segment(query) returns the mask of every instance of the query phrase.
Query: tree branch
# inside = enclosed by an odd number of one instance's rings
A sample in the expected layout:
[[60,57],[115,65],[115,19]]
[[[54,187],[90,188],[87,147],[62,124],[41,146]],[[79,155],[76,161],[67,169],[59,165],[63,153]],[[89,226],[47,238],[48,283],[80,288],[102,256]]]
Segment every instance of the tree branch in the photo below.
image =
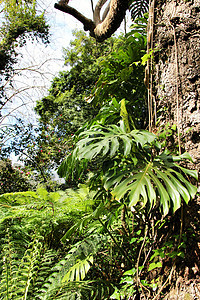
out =
[[[98,42],[101,42],[110,37],[119,27],[121,23],[125,16],[126,11],[128,8],[128,4],[129,0],[111,0],[110,3],[109,9],[106,16],[104,15],[105,19],[100,23],[96,25],[95,26],[95,22],[90,19],[87,18],[75,9],[65,3],[61,2],[58,5],[57,3],[53,6],[57,9],[73,16],[78,20],[84,25],[84,29],[85,31],[89,30],[90,31],[90,35],[95,38]],[[101,0],[105,3],[107,1]],[[99,7],[101,8],[101,4]],[[98,4],[99,6],[99,1]]]
[[57,9],[61,11],[69,14],[76,18],[79,21],[84,25],[84,30],[87,31],[89,30],[91,32],[94,30],[95,26],[94,22],[90,19],[87,18],[79,12],[74,8],[66,4],[62,3],[62,5],[55,3],[54,6]]

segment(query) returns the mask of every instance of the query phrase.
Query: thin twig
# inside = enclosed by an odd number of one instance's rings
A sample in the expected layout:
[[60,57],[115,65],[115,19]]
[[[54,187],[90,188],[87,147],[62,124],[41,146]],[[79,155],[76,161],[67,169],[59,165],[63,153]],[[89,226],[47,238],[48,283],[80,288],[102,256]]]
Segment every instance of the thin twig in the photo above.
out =
[[94,9],[93,0],[91,0],[91,6],[93,14],[94,14]]
[[137,260],[136,267],[136,280],[138,286],[139,281],[140,283],[139,276],[139,263],[141,255],[146,239],[148,230],[148,226],[146,224],[145,229],[145,233],[142,245],[141,245]]
[[179,76],[178,59],[178,54],[177,47],[176,34],[175,29],[173,25],[169,19],[169,23],[173,31],[174,40],[175,54],[175,58],[176,74],[176,102],[177,108],[176,106],[177,112],[177,128],[178,138],[179,154],[181,154],[181,148],[180,137],[180,133],[179,116]]
[[156,295],[152,300],[156,300],[166,285],[171,278],[173,272],[175,267],[175,263],[174,263],[171,270],[169,275],[167,279],[161,287]]

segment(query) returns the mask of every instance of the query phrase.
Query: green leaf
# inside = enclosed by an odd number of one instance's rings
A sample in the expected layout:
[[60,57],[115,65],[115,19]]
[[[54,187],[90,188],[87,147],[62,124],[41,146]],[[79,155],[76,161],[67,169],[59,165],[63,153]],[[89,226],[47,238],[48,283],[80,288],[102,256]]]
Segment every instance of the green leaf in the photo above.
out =
[[173,156],[172,159],[173,157],[173,161],[180,161],[184,159],[186,159],[192,162],[193,162],[193,161],[189,153],[185,152],[184,153],[178,156]]
[[122,141],[123,139],[124,147],[124,156],[128,156],[130,154],[133,142],[134,141],[131,141],[130,137],[128,137],[124,135],[122,136],[121,137]]
[[130,134],[134,139],[136,143],[136,144],[140,144],[142,147],[146,144],[151,144],[154,140],[155,142],[156,136],[154,134],[143,130],[134,130],[130,132]]
[[76,264],[73,265],[65,275],[62,280],[62,282],[75,281],[79,281],[84,279],[90,268],[93,263],[93,257],[94,256],[90,255],[89,256],[82,260],[79,259]]
[[85,217],[81,219],[74,225],[69,229],[61,239],[62,244],[63,243],[72,236],[73,233],[78,229],[82,228],[84,223],[84,225],[91,220],[92,216],[90,213],[90,215]]
[[[192,198],[193,198],[197,190],[195,186],[194,186],[184,178],[180,172],[179,172],[172,168],[178,168],[171,158],[171,156],[165,153],[159,156],[152,162],[146,163],[143,168],[135,169],[137,168],[133,165],[131,169],[131,165],[124,170],[121,168],[117,168],[105,174],[104,179],[104,185],[105,189],[112,189],[111,193],[117,200],[121,200],[124,197],[128,196],[129,200],[129,206],[133,206],[142,201],[142,207],[149,203],[149,208],[155,205],[156,201],[159,200],[161,210],[164,215],[168,213],[170,208],[175,212],[180,207],[182,198],[187,203]],[[181,167],[181,171],[186,172],[188,171]],[[188,172],[190,174],[195,176],[194,172]]]
[[117,138],[118,137],[114,137],[111,142],[110,155],[110,157],[113,157],[115,155],[119,148],[119,142]]
[[180,166],[177,166],[186,174],[187,174],[192,177],[196,179],[197,181],[198,179],[198,174],[197,170],[192,170],[184,168]]
[[136,268],[132,268],[134,269],[131,269],[123,273],[123,277],[125,275],[131,275],[131,276],[135,275],[137,271]]
[[123,122],[121,122],[120,127],[116,125],[112,125],[105,127],[101,125],[95,125],[90,128],[91,129],[80,133],[79,140],[77,144],[76,153],[77,157],[79,160],[83,159],[92,160],[101,153],[104,156],[109,155],[112,157],[117,154],[120,148],[120,144],[122,147],[123,155],[126,156],[130,155],[132,148],[136,143],[141,145],[142,147],[146,144],[150,144],[155,139],[155,135],[151,133],[144,131],[134,130],[129,133],[126,133],[126,129]]
[[149,261],[150,261],[154,260],[152,259],[156,257],[164,258],[165,257],[165,253],[164,253],[163,249],[157,249],[152,251],[154,251],[154,254],[151,256]]
[[162,209],[163,213],[164,216],[168,214],[169,211],[170,199],[169,195],[164,187],[157,177],[152,173],[151,172],[151,177],[153,180],[156,188],[157,188],[160,199],[160,205]]
[[176,190],[176,187],[168,177],[166,173],[161,171],[157,170],[158,177],[162,179],[164,182],[171,200],[172,200],[173,204],[173,210],[174,212],[180,207],[181,201],[180,193]]
[[150,271],[156,268],[161,268],[162,267],[162,263],[160,262],[156,262],[158,263],[151,263],[149,266],[148,271]]
[[[193,185],[188,181],[184,178],[182,174],[175,171],[173,171],[177,176],[179,179],[180,180],[183,182],[186,187],[188,192],[189,192],[191,198],[195,198],[194,197],[197,191],[197,187]],[[182,170],[184,169],[182,167],[178,167]],[[190,169],[189,171],[191,171]]]
[[188,203],[190,199],[190,195],[186,188],[180,183],[180,181],[175,178],[171,173],[172,171],[173,173],[173,170],[169,170],[167,173],[170,177],[171,180],[176,187],[178,191],[186,203]]

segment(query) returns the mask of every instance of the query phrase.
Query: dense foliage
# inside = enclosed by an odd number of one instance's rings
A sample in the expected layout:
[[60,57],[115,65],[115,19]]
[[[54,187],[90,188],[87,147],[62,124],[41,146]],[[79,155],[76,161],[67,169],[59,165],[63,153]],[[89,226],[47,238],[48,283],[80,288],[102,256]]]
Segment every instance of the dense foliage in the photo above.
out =
[[[67,271],[70,270],[71,265],[79,256],[82,257],[84,251],[79,247],[77,238],[76,258],[70,259],[69,246],[61,242],[60,239],[67,230],[73,225],[77,218],[81,218],[82,215],[91,211],[92,200],[92,196],[86,187],[82,186],[78,191],[68,190],[66,192],[48,193],[45,189],[39,188],[37,192],[11,193],[5,194],[0,196],[0,205],[1,209],[0,216],[0,232],[1,244],[0,248],[1,256],[0,267],[1,277],[0,290],[2,299],[46,299],[49,294],[48,299],[52,299],[50,295],[54,295],[62,286],[62,280]],[[72,255],[75,252],[71,251]]]
[[12,163],[9,159],[5,159],[0,161],[0,194],[3,194],[9,192],[15,192],[24,191],[28,190],[32,188],[32,185],[29,179],[30,172],[27,171],[23,168],[13,168]]
[[[119,121],[120,103],[121,99],[125,96],[127,106],[132,112],[132,126],[144,127],[146,123],[146,105],[145,101],[146,89],[143,82],[144,68],[139,62],[140,59],[145,52],[145,38],[129,36],[128,39],[123,37],[111,38],[103,44],[96,44],[92,37],[87,37],[85,33],[79,31],[74,33],[75,38],[71,43],[70,48],[64,50],[66,64],[70,65],[70,70],[66,72],[60,72],[58,76],[54,78],[48,96],[38,101],[35,109],[39,116],[39,127],[25,126],[22,120],[10,131],[13,136],[10,143],[2,144],[2,158],[9,155],[13,151],[25,161],[25,165],[29,167],[29,171],[37,170],[38,178],[41,182],[45,182],[52,171],[57,168],[66,155],[72,151],[74,142],[73,138],[76,131],[88,121],[88,124],[92,122],[99,122],[106,124]],[[8,134],[8,129],[2,136],[2,141],[6,140],[6,134]],[[119,95],[119,86],[121,91]]]
[[[193,162],[187,153],[178,154],[176,142],[169,150],[168,139],[176,135],[176,126],[154,133],[144,130],[148,127],[146,99],[147,95],[143,80],[144,76],[146,37],[145,25],[147,20],[146,16],[138,20],[126,37],[112,38],[102,45],[96,45],[93,40],[81,32],[76,32],[70,49],[65,49],[66,62],[72,68],[68,71],[60,73],[53,81],[48,96],[37,102],[36,110],[39,115],[39,127],[37,133],[26,134],[24,144],[28,143],[28,147],[23,150],[26,155],[26,164],[33,170],[42,171],[46,184],[49,184],[48,174],[63,160],[58,171],[59,175],[65,178],[68,188],[73,182],[73,188],[49,193],[45,188],[40,187],[35,191],[4,194],[0,196],[1,211],[0,216],[1,259],[0,268],[1,276],[0,289],[3,299],[103,299],[121,299],[158,298],[162,291],[161,287],[166,287],[174,268],[182,265],[192,238],[197,244],[192,227],[183,233],[181,220],[184,206],[193,198],[197,190],[193,183],[197,178],[197,172],[186,168],[185,161]],[[19,147],[18,152],[22,151],[22,142]],[[77,184],[84,181],[84,185]]]
[[39,38],[46,42],[48,41],[48,26],[45,21],[43,12],[42,14],[37,12],[37,5],[35,0],[31,1],[22,1],[10,0],[6,0],[1,3],[1,10],[2,20],[4,20],[1,24],[0,32],[1,36],[0,49],[0,72],[4,71],[7,78],[11,75],[11,71],[13,67],[13,64],[16,60],[17,53],[15,49],[19,46],[23,46],[26,42],[27,36],[28,33],[33,39],[34,37]]
[[[88,37],[82,32],[75,32],[75,39],[71,44],[71,48],[65,50],[66,58],[66,63],[71,66],[70,71],[60,73],[60,76],[55,78],[51,87],[49,96],[37,102],[36,110],[40,117],[40,123],[42,127],[40,138],[42,154],[41,159],[47,162],[47,152],[49,155],[49,161],[58,163],[67,153],[71,152],[70,147],[73,145],[71,136],[86,122],[99,122],[99,118],[106,123],[119,122],[119,117],[120,105],[118,104],[124,96],[127,100],[127,105],[132,111],[132,119],[136,126],[144,126],[146,123],[146,105],[145,100],[146,90],[143,82],[144,70],[144,66],[138,63],[145,50],[145,39],[142,35],[137,37],[130,36],[128,39],[121,38],[111,38],[103,44],[94,44],[94,40]],[[100,116],[104,114],[105,120]],[[102,112],[106,109],[106,113]]]

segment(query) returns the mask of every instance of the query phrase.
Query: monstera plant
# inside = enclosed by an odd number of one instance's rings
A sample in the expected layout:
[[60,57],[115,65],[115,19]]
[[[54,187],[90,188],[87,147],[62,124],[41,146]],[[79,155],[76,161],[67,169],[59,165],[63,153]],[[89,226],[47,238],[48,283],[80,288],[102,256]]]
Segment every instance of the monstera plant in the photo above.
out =
[[114,198],[119,201],[123,201],[131,207],[139,204],[150,208],[159,202],[160,208],[164,216],[171,210],[175,211],[180,207],[182,198],[186,203],[196,194],[196,187],[191,184],[185,177],[189,175],[197,179],[197,172],[193,170],[189,170],[177,163],[186,160],[192,160],[188,153],[176,156],[171,155],[168,151],[161,152],[161,145],[158,143],[154,134],[144,130],[133,130],[128,133],[124,122],[122,119],[120,126],[116,125],[103,126],[99,124],[93,125],[90,129],[79,134],[79,139],[72,154],[68,155],[66,159],[59,168],[59,176],[76,176],[80,176],[85,167],[87,169],[88,161],[94,164],[101,159],[102,164],[102,168],[95,171],[99,173],[101,182],[104,189],[109,190]]

